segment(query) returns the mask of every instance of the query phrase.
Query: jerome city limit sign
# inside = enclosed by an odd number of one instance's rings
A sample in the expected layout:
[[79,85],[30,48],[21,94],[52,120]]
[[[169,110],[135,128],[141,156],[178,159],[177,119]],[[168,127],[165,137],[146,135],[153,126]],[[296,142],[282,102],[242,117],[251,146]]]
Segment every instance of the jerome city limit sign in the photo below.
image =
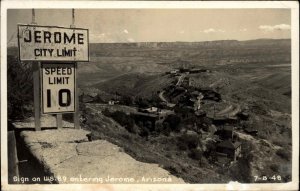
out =
[[19,57],[21,61],[71,61],[75,62],[80,61],[89,61],[88,46],[88,29],[58,27],[48,26],[26,25],[18,25],[18,33],[19,53]]

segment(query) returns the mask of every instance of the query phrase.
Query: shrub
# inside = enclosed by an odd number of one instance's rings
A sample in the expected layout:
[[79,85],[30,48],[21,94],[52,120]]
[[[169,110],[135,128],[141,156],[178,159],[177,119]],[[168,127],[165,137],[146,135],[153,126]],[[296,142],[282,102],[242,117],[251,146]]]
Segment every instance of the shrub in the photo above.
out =
[[275,172],[278,172],[279,171],[279,167],[278,164],[271,164],[270,167],[271,170]]
[[251,174],[251,168],[249,164],[249,162],[246,158],[242,158],[238,160],[236,164],[229,169],[229,174],[233,181],[238,181],[242,183],[249,182],[251,182],[252,177]]
[[110,117],[111,117],[112,114],[106,107],[102,112],[105,116]]
[[206,168],[210,165],[208,161],[205,157],[202,157],[199,163],[200,167],[206,167]]
[[274,140],[273,143],[274,144],[282,147],[286,145],[286,142],[279,140]]
[[130,96],[123,96],[120,101],[121,104],[128,105],[133,105],[134,103],[134,99]]
[[103,114],[107,116],[112,118],[122,126],[125,127],[126,130],[131,133],[137,133],[137,131],[135,127],[135,123],[131,116],[121,111],[112,112],[111,114],[106,108],[103,112]]
[[136,99],[135,103],[141,108],[145,108],[150,107],[151,104],[150,104],[148,100],[140,97]]
[[93,102],[98,103],[105,103],[105,102],[98,93],[97,95],[93,100]]
[[163,128],[161,132],[166,136],[169,136],[171,131],[171,129],[169,123],[164,122],[163,124]]
[[150,132],[147,127],[141,126],[140,129],[139,135],[143,137],[148,137],[150,133]]
[[178,167],[174,165],[169,165],[164,168],[169,171],[171,174],[175,175],[179,173],[180,172],[179,167]]
[[290,152],[286,151],[288,150],[282,149],[280,149],[276,151],[276,154],[282,158],[288,161],[290,161],[291,156]]
[[191,149],[189,156],[191,158],[196,160],[200,160],[202,158],[202,154],[201,150],[197,149]]
[[164,122],[169,124],[169,127],[172,128],[170,129],[175,131],[178,132],[180,131],[180,126],[181,118],[176,115],[172,114],[172,115],[167,116]]
[[[31,67],[32,63],[24,62],[19,62],[17,57],[13,56],[7,56],[7,86],[8,108],[8,119],[23,119],[27,117],[30,111],[28,106],[32,106],[33,100],[33,80]],[[32,114],[34,112],[31,110]]]
[[184,142],[180,141],[178,141],[177,145],[180,150],[187,150],[188,148],[188,147]]
[[177,142],[177,146],[183,150],[186,148],[192,149],[197,147],[199,143],[199,141],[198,136],[194,134],[190,135],[189,134],[185,134],[179,137],[178,138]]

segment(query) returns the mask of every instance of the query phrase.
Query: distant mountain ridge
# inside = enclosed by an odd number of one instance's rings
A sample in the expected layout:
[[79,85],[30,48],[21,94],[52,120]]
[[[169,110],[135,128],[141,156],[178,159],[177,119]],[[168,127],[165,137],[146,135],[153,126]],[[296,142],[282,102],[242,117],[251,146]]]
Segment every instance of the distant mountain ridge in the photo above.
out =
[[222,40],[212,41],[190,42],[184,42],[180,41],[174,42],[146,42],[124,43],[90,43],[90,46],[91,50],[101,47],[106,48],[126,48],[130,47],[132,48],[136,47],[163,48],[173,48],[171,47],[177,48],[188,47],[192,48],[203,47],[227,46],[238,46],[251,45],[255,45],[272,46],[277,44],[286,45],[290,45],[291,43],[291,39],[256,39],[254,40],[239,41],[237,40]]
[[[181,41],[173,42],[146,42],[124,43],[90,43],[89,47],[90,47],[91,54],[92,53],[100,48],[110,49],[119,48],[137,48],[141,47],[150,48],[187,48],[208,47],[231,46],[243,46],[247,45],[258,46],[270,46],[279,45],[290,46],[291,44],[291,39],[256,39],[254,40],[239,41],[237,40],[220,40],[212,41],[190,42],[185,42]],[[8,49],[7,54],[10,55],[18,55],[18,47],[14,46],[9,46]]]

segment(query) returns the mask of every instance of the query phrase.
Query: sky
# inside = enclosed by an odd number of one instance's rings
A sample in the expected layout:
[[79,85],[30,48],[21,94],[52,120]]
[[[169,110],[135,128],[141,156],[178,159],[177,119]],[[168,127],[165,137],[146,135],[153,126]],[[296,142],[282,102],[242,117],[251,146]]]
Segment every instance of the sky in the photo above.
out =
[[[228,40],[247,40],[265,38],[281,39],[282,38],[291,38],[291,14],[289,9],[75,9],[75,23],[76,27],[89,29],[90,43],[134,42],[163,42],[186,41],[194,42],[199,41]],[[72,19],[72,13],[71,9],[35,9],[36,21],[38,25],[70,26]],[[7,15],[7,36],[8,44],[12,45],[17,42],[17,23],[30,24],[32,19],[32,13],[31,9],[9,9]]]

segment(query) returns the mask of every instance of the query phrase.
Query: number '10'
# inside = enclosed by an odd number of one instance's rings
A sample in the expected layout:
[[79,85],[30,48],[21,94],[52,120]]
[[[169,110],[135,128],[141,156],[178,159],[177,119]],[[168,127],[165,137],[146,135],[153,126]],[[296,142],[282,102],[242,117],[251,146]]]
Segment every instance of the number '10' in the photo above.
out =
[[[69,89],[60,89],[58,92],[58,100],[59,106],[63,107],[67,107],[71,105],[71,93]],[[51,107],[51,90],[49,89],[47,89],[47,107]],[[67,98],[65,102],[63,100],[63,94],[66,94],[66,98]]]

